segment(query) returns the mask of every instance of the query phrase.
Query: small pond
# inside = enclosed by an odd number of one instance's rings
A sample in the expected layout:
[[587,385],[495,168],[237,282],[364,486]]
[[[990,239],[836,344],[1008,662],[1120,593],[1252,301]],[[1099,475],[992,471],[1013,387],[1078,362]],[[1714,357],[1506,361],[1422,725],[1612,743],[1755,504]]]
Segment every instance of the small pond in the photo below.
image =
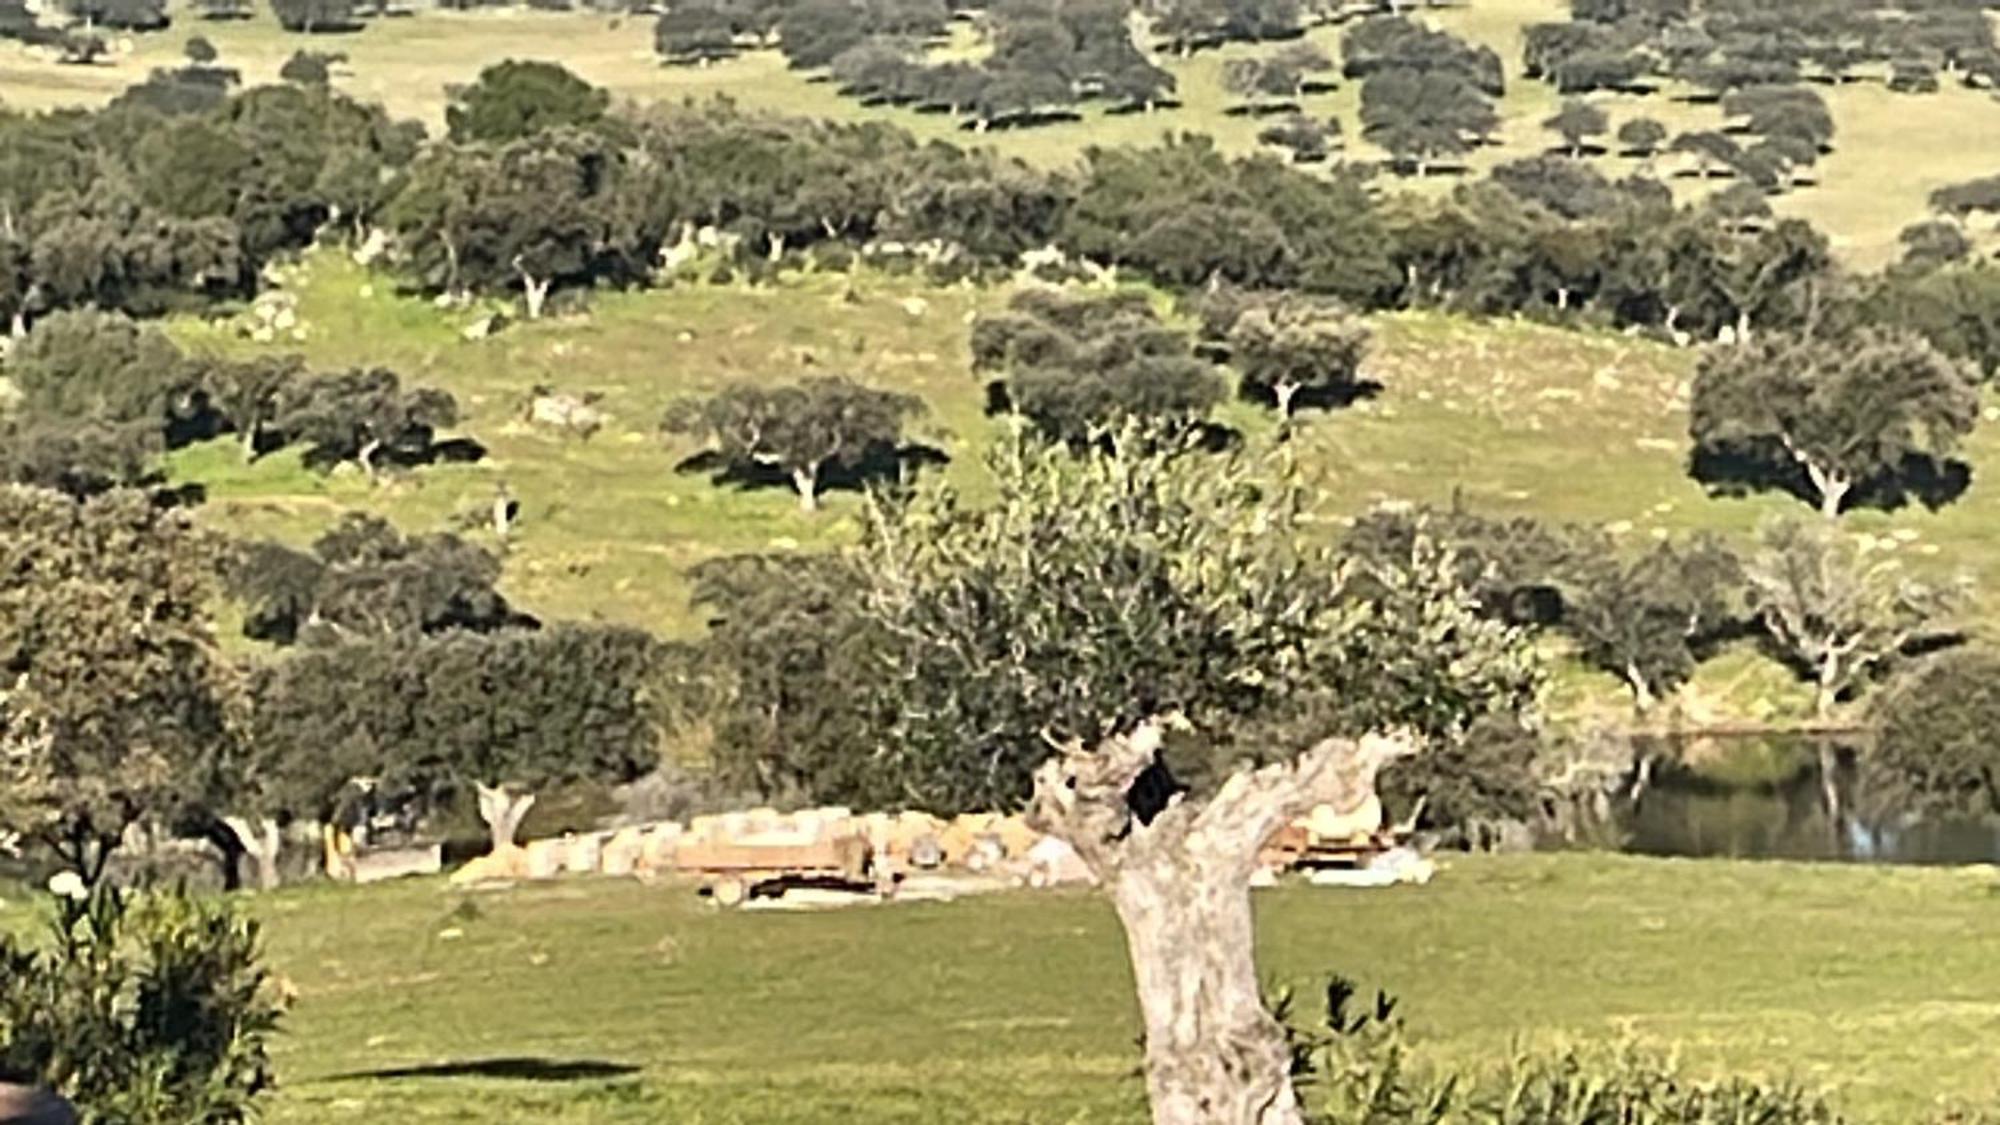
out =
[[1754,858],[1920,864],[2000,863],[2000,826],[1990,821],[1918,818],[1862,766],[1865,747],[1852,738],[1794,733],[1648,740],[1643,756],[1650,763],[1610,805],[1605,845],[1630,853],[1666,856]]

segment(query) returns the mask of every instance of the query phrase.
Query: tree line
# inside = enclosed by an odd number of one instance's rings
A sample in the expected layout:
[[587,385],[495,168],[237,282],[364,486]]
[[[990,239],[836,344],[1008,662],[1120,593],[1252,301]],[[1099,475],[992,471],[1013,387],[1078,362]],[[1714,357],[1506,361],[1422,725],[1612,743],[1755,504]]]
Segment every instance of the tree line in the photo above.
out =
[[1682,0],[1572,0],[1570,21],[1531,25],[1525,33],[1523,61],[1528,74],[1571,94],[1595,90],[1652,92],[1661,78],[1686,82],[1713,100],[1739,89],[1806,82],[1839,85],[1861,80],[1863,71],[1874,70],[1894,89],[1910,92],[1936,91],[1940,73],[1956,75],[1965,85],[1990,89],[2000,78],[2000,55],[1978,0],[1930,0],[1885,4],[1855,0],[1738,0],[1697,4]]
[[[1727,191],[1699,204],[1676,204],[1662,184],[1637,176],[1613,182],[1577,162],[1533,157],[1435,200],[1378,191],[1353,169],[1320,176],[1267,157],[1230,158],[1202,138],[1175,138],[1150,148],[1088,151],[1078,171],[1046,173],[983,151],[920,143],[893,125],[814,122],[749,113],[721,103],[614,110],[607,95],[548,63],[503,63],[455,94],[447,137],[423,144],[418,128],[318,86],[282,85],[182,101],[172,81],[149,81],[104,111],[0,117],[0,310],[20,327],[41,314],[87,304],[145,315],[249,294],[263,265],[319,237],[390,236],[390,266],[423,292],[514,294],[536,315],[556,293],[652,283],[671,262],[708,261],[711,276],[755,279],[785,268],[840,268],[857,256],[946,278],[1012,273],[1026,251],[1055,246],[1072,260],[1123,268],[1173,288],[1218,284],[1319,293],[1363,310],[1421,306],[1601,323],[1693,339],[1808,326],[1839,310],[1918,309],[1919,331],[1990,370],[1989,345],[1952,326],[1983,318],[1984,270],[1921,240],[1915,269],[1857,278],[1836,269],[1823,236],[1801,220],[1774,218],[1761,198]],[[1477,82],[1472,58],[1448,82]],[[1394,66],[1365,78],[1423,73]]]

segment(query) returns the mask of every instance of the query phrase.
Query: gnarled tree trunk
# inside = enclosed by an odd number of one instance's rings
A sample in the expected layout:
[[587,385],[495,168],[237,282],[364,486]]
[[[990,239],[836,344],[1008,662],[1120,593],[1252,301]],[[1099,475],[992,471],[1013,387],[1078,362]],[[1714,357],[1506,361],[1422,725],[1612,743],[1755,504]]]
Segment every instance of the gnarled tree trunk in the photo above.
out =
[[520,826],[536,801],[535,794],[510,792],[506,788],[477,785],[479,814],[489,828],[493,853],[500,853],[515,847]]
[[1158,753],[1167,720],[1148,720],[1128,735],[1113,737],[1090,750],[1077,743],[1065,746],[1036,772],[1031,824],[1069,843],[1108,889],[1126,934],[1143,1017],[1148,1091],[1155,1125],[1300,1125],[1304,1118],[1289,1073],[1290,1055],[1283,1029],[1264,1007],[1256,974],[1249,882],[1261,847],[1277,828],[1321,802],[1351,812],[1372,796],[1379,767],[1414,750],[1403,738],[1328,739],[1288,762],[1238,771],[1206,800],[1175,794],[1149,817],[1134,811],[1152,782],[1165,779]]
[[237,816],[226,816],[221,818],[222,823],[236,838],[249,858],[255,871],[258,889],[265,891],[274,890],[281,884],[278,863],[282,840],[279,826],[276,820],[268,817],[255,820]]

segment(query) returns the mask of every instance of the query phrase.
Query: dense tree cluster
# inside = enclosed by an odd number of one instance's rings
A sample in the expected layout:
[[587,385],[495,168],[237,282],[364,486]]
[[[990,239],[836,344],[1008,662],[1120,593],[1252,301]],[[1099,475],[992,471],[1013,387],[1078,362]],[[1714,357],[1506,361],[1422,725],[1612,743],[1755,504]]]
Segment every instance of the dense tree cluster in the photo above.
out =
[[[572,781],[615,783],[632,779],[658,765],[655,677],[660,643],[639,630],[593,625],[559,625],[543,630],[396,632],[306,648],[256,668],[249,684],[243,760],[230,763],[238,779],[234,810],[246,818],[330,820],[359,778],[382,792],[405,795],[426,808],[469,795],[478,786],[521,794]],[[509,844],[529,801],[519,800],[492,811],[497,845]]]
[[[1650,179],[1609,182],[1581,163],[1548,159],[1514,163],[1439,200],[1378,195],[1353,172],[1314,176],[1272,157],[1230,158],[1205,139],[1175,138],[1153,148],[1090,149],[1077,171],[1051,175],[996,156],[919,141],[886,123],[836,124],[751,114],[722,103],[612,111],[602,93],[545,64],[502,64],[454,96],[455,137],[415,153],[415,133],[314,86],[267,87],[227,96],[218,109],[173,117],[110,160],[146,171],[145,178],[92,177],[111,138],[159,113],[143,107],[0,120],[0,159],[22,174],[5,178],[9,224],[0,225],[0,310],[26,321],[66,305],[90,303],[142,313],[249,290],[260,264],[339,220],[350,232],[392,231],[391,261],[428,293],[514,293],[537,315],[562,291],[650,282],[663,261],[758,277],[789,265],[872,256],[956,277],[1015,269],[1023,253],[1051,246],[1099,265],[1126,267],[1175,288],[1222,282],[1255,289],[1299,289],[1364,309],[1420,305],[1581,317],[1698,337],[1799,324],[1834,288],[1826,242],[1801,221],[1773,219],[1752,187],[1682,207]],[[1364,83],[1375,83],[1382,113],[1364,112],[1364,126],[1418,165],[1472,143],[1492,113],[1481,90],[1486,62],[1402,19],[1358,23]],[[1824,107],[1783,90],[1750,90],[1731,98],[1732,111],[1766,134],[1751,150],[1715,133],[1740,158],[1783,135],[1797,158],[1773,167],[1776,186],[1828,142]],[[1309,160],[1332,142],[1331,131],[1303,118],[1276,122],[1273,136]],[[1389,96],[1399,82],[1446,91],[1441,98]],[[1626,142],[1656,151],[1665,137],[1634,132]]]
[[1385,16],[1364,20],[1346,33],[1343,40],[1343,74],[1363,80],[1360,113],[1363,135],[1389,152],[1398,166],[1423,174],[1438,161],[1459,158],[1490,138],[1501,122],[1491,100],[1505,93],[1504,71],[1496,53],[1405,17]]
[[[991,49],[974,61],[931,62],[925,52],[944,39],[956,11],[934,0],[688,0],[664,7],[655,28],[655,48],[667,63],[704,66],[754,47],[776,45],[794,68],[827,70],[843,92],[867,102],[903,105],[960,116],[974,129],[1029,124],[1070,114],[1084,104],[1099,104],[1117,112],[1154,109],[1171,102],[1177,82],[1135,41],[1130,6],[1117,0],[1004,0],[976,5],[972,16]],[[1356,5],[1292,0],[1156,0],[1144,6],[1147,23],[1163,50],[1181,56],[1228,41],[1294,40],[1308,26],[1351,19]],[[1304,77],[1330,67],[1323,54],[1297,42],[1271,59],[1241,60],[1230,88],[1252,100],[1299,89]],[[1378,10],[1394,12],[1411,5],[1383,0]]]
[[1570,22],[1531,25],[1525,34],[1524,63],[1529,77],[1542,79],[1567,92],[1644,89],[1661,77],[1685,81],[1717,97],[1738,89],[1809,81],[1842,85],[1872,71],[1907,91],[1935,89],[1939,72],[1953,73],[1968,85],[1991,86],[2000,75],[2000,58],[1980,4],[1963,0],[1882,4],[1860,0],[1737,0],[1692,4],[1682,0],[1582,0],[1573,4]]
[[193,303],[247,295],[267,261],[308,244],[329,221],[365,227],[394,193],[422,135],[418,126],[391,122],[383,112],[322,88],[266,86],[231,94],[208,79],[189,80],[185,71],[152,79],[101,112],[0,113],[0,316],[19,324],[57,309],[91,306],[149,316]]
[[319,537],[307,552],[270,542],[247,543],[237,551],[228,568],[228,591],[243,606],[245,635],[279,644],[327,645],[373,637],[454,631],[489,632],[503,628],[533,626],[535,620],[516,612],[494,587],[500,576],[500,561],[485,550],[450,533],[406,536],[380,517],[349,514]]
[[436,388],[405,388],[395,373],[382,369],[314,374],[296,357],[266,355],[243,359],[185,355],[155,328],[118,314],[84,310],[51,313],[15,342],[5,369],[16,399],[0,417],[0,478],[83,496],[115,487],[156,485],[156,458],[168,449],[234,432],[248,460],[293,443],[304,447],[306,463],[320,469],[351,461],[373,477],[388,463],[417,464],[432,458],[438,429],[456,421],[456,400]]

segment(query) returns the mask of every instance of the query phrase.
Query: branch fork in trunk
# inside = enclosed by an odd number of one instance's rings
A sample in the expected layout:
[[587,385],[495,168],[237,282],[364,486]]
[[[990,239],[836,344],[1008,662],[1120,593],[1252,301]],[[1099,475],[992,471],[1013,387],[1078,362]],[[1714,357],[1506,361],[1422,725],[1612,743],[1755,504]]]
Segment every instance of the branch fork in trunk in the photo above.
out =
[[1322,741],[1292,760],[1237,771],[1206,799],[1177,794],[1146,820],[1131,807],[1132,789],[1159,761],[1159,750],[1174,719],[1162,716],[1087,750],[1080,741],[1058,745],[1058,753],[1036,771],[1030,824],[1067,842],[1107,887],[1125,931],[1142,1007],[1148,1087],[1155,1125],[1299,1125],[1304,1120],[1289,1074],[1290,1056],[1284,1031],[1264,1006],[1255,967],[1249,883],[1261,847],[1278,828],[1322,802],[1351,813],[1372,797],[1380,767],[1417,749],[1412,738],[1382,735]]

